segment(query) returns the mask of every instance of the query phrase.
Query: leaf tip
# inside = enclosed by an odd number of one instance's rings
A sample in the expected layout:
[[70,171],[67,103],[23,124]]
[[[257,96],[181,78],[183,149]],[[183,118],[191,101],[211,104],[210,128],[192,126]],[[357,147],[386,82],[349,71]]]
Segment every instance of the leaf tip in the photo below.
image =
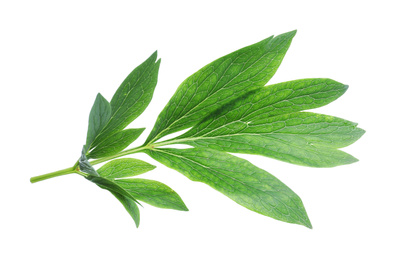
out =
[[304,223],[303,224],[304,226],[310,229],[313,229],[313,227],[309,219],[306,219],[308,220]]
[[158,51],[156,49],[151,56],[152,60],[155,61],[155,65],[159,66],[161,62],[161,58],[157,59],[158,55]]
[[98,93],[96,97],[96,100],[100,100],[104,101],[108,103],[108,101],[103,97],[101,93]]
[[179,209],[182,211],[189,211],[189,210],[185,204],[183,203],[182,207]]
[[294,223],[299,224],[306,227],[310,229],[313,229],[313,227],[306,211],[304,207],[302,208],[301,217],[298,221]]
[[159,65],[158,63],[160,63],[160,59],[158,60],[157,61],[158,52],[156,49],[149,57],[145,62],[146,62],[150,65],[156,64]]
[[350,163],[347,164],[355,163],[359,161],[359,159],[355,158],[357,157],[352,156],[352,160],[348,162]]
[[357,128],[359,133],[359,138],[363,136],[366,132],[367,131],[361,128]]
[[293,30],[279,35],[280,36],[284,36],[290,38],[292,38],[296,35],[297,31],[298,30]]

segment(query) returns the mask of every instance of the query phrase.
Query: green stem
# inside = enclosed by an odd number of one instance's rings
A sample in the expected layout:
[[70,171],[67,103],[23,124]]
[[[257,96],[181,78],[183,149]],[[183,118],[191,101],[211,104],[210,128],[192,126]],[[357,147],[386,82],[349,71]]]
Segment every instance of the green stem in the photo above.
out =
[[[78,160],[73,167],[71,167],[61,170],[42,175],[36,176],[31,178],[29,182],[34,183],[44,180],[56,177],[73,173],[76,173],[85,177],[89,175],[88,174],[78,171],[77,169],[79,162]],[[93,165],[94,165],[113,159],[123,156],[131,154],[136,153],[145,149],[149,149],[149,147],[145,146],[140,146],[140,147],[129,149],[116,154],[112,156],[106,157],[96,160],[89,162]]]
[[46,174],[33,177],[30,180],[31,183],[35,183],[41,181],[55,177],[69,174],[73,173],[77,173],[76,169],[72,167],[70,167],[65,169],[53,172]]
[[[140,152],[143,150],[150,149],[170,144],[174,144],[180,140],[166,140],[168,141],[163,141],[158,143],[150,144],[122,151],[112,156],[110,156],[94,160],[90,162],[93,166],[94,165],[114,159],[120,157]],[[30,180],[31,183],[35,183],[44,180],[56,177],[73,173],[76,173],[83,176],[88,176],[87,174],[79,171],[77,169],[79,162],[77,161],[73,167],[71,167],[61,170],[46,174],[33,177]]]
[[106,157],[91,161],[91,165],[94,165],[107,161],[120,157],[132,154],[137,153],[141,151],[146,149],[150,149],[150,147],[148,146],[140,146],[138,147],[126,150],[123,151],[116,154],[115,155]]
[[120,152],[114,155],[106,157],[91,161],[91,165],[95,165],[104,162],[120,157],[140,152],[144,150],[151,149],[158,147],[164,146],[166,145],[179,143],[179,141],[189,140],[193,140],[198,138],[188,138],[186,139],[182,139],[178,140],[174,139],[164,141],[156,143],[153,143],[126,150]]

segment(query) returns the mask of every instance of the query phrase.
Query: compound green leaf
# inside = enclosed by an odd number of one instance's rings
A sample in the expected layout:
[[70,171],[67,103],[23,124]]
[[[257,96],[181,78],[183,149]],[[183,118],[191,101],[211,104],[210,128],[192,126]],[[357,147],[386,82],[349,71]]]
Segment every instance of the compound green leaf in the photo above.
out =
[[194,125],[203,118],[223,105],[244,94],[256,88],[264,86],[275,73],[288,49],[296,31],[292,31],[275,37],[271,37],[252,45],[241,49],[223,57],[207,65],[185,80],[179,87],[174,95],[160,114],[153,129],[146,142],[151,143],[168,134],[185,129]]
[[226,153],[210,149],[192,148],[190,149],[158,149],[148,150],[147,152],[151,157],[165,165],[180,172],[193,181],[197,181],[205,183],[224,194],[239,204],[251,210],[269,217],[286,222],[299,224],[311,228],[311,224],[309,220],[301,200],[295,193],[279,180],[267,172],[257,167],[245,160]]
[[[224,56],[208,64],[182,82],[173,96],[159,115],[151,132],[143,146],[121,152],[141,135],[144,129],[124,129],[144,111],[151,101],[157,82],[160,60],[155,52],[128,75],[109,102],[99,93],[96,98],[90,112],[86,141],[79,160],[73,167],[31,178],[32,183],[73,172],[78,173],[101,188],[109,191],[121,202],[138,227],[140,222],[139,199],[156,207],[188,211],[187,207],[177,193],[165,184],[151,180],[130,178],[154,169],[153,165],[140,160],[127,158],[110,161],[96,171],[92,165],[133,153],[142,151],[163,164],[180,172],[191,180],[205,183],[250,210],[281,221],[303,225],[312,229],[311,224],[301,200],[294,192],[274,176],[247,161],[228,153],[257,154],[300,165],[319,167],[331,167],[354,162],[358,159],[338,149],[351,144],[360,138],[365,132],[354,123],[340,118],[303,111],[323,106],[337,99],[347,90],[347,86],[330,79],[303,79],[265,86],[278,69],[297,31],[293,31],[277,36],[273,36]],[[187,144],[195,147],[188,149],[165,149],[160,147],[171,144]],[[157,142],[160,138],[188,128],[188,132],[169,140]],[[100,159],[89,162],[89,158]]]
[[[131,72],[122,83],[114,95],[111,101],[111,118],[102,132],[97,138],[97,144],[103,141],[112,134],[123,129],[143,112],[151,101],[157,82],[158,72],[160,64],[160,59],[156,61],[157,57],[157,52],[154,52],[149,58]],[[94,144],[91,148],[95,146]]]
[[156,207],[162,208],[179,210],[184,211],[188,211],[186,206],[180,197],[176,192],[166,185],[157,181],[135,178],[128,179],[121,179],[114,181],[135,198],[145,202]]
[[98,144],[94,149],[89,152],[88,158],[100,158],[110,156],[116,154],[124,149],[138,138],[144,130],[146,128],[140,128],[138,129],[127,129],[119,131],[111,135]]
[[132,177],[152,170],[157,167],[141,160],[130,158],[123,158],[121,159],[117,159],[109,162],[104,165],[96,171],[99,173],[101,177],[107,178],[113,180],[117,178],[121,178]]

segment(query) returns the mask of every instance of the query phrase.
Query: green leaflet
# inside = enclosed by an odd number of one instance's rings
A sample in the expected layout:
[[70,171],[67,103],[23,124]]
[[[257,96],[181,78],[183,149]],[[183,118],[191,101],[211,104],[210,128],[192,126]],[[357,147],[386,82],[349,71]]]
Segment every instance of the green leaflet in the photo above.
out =
[[138,203],[136,199],[132,197],[132,195],[113,181],[103,177],[100,177],[99,173],[94,169],[88,161],[85,155],[85,145],[82,150],[82,154],[79,160],[79,166],[81,171],[90,174],[85,178],[97,185],[101,188],[109,191],[119,200],[133,219],[137,227],[139,226],[140,218],[139,207],[135,204]]
[[135,198],[145,202],[156,207],[162,208],[179,210],[184,211],[188,211],[188,209],[180,197],[176,192],[166,185],[157,181],[135,178],[129,179],[121,179],[114,181]]
[[157,167],[150,164],[141,160],[130,158],[124,158],[122,159],[117,159],[109,162],[104,165],[96,171],[103,177],[114,180],[115,178],[121,178],[132,177],[152,170]]
[[119,131],[113,134],[102,141],[92,150],[88,153],[88,158],[100,158],[110,156],[116,154],[124,149],[133,142],[141,135],[145,128],[140,128],[138,129],[127,129]]
[[111,161],[101,167],[98,171],[101,177],[105,178],[117,185],[132,197],[132,198],[140,200],[157,207],[187,211],[188,210],[181,198],[176,192],[166,185],[156,181],[136,178],[126,179],[116,179],[119,178],[123,178],[132,177],[154,169],[156,167],[140,160],[129,158],[124,158]]
[[105,178],[92,175],[89,176],[85,178],[94,183],[101,188],[110,191],[122,204],[130,215],[134,221],[137,227],[139,226],[140,218],[140,214],[138,206],[135,204],[139,203],[134,197],[124,189],[118,185],[113,181]]
[[93,145],[95,140],[100,133],[103,129],[110,119],[111,113],[111,108],[109,102],[99,93],[96,98],[90,113],[89,118],[87,137],[85,148],[85,153]]
[[348,154],[337,149],[348,145],[359,139],[365,131],[356,127],[357,124],[334,117],[310,113],[296,113],[296,111],[315,108],[328,104],[342,95],[346,91],[347,86],[329,79],[305,79],[287,82],[264,87],[253,91],[240,98],[231,104],[223,107],[203,120],[197,125],[186,133],[174,139],[178,143],[189,144],[196,147],[206,147],[229,152],[255,154],[263,155],[296,164],[317,167],[331,167],[354,162],[358,160]]
[[140,219],[140,214],[139,209],[135,202],[129,198],[118,193],[114,192],[111,191],[111,192],[122,204],[130,215],[134,221],[136,225],[136,227],[139,227]]
[[132,71],[122,83],[114,95],[111,101],[111,118],[103,130],[97,138],[95,144],[91,148],[102,142],[112,134],[123,129],[143,112],[151,101],[155,87],[156,88],[158,72],[160,64],[160,59],[156,61],[157,57],[157,52],[154,52],[148,59]]
[[[122,204],[130,215],[138,228],[140,221],[140,214],[138,206],[136,205],[137,201],[132,195],[132,194],[128,192],[114,181],[109,179],[105,178],[103,171],[102,172],[103,174],[100,174],[95,171],[93,167],[91,167],[97,175],[92,174],[86,177],[90,181],[94,183],[100,187],[100,188],[105,189],[111,192]],[[121,159],[124,160],[126,159]],[[131,159],[134,160],[136,159]],[[135,160],[138,161],[140,160]]]
[[218,133],[212,136],[208,135],[201,137],[186,139],[182,143],[191,145],[195,147],[205,147],[222,151],[238,153],[255,154],[266,156],[287,162],[305,166],[320,167],[331,167],[356,162],[357,159],[346,153],[336,149],[348,145],[354,142],[364,134],[364,130],[356,127],[357,124],[341,119],[324,115],[306,112],[300,112],[289,114],[276,116],[260,121],[255,121],[238,128],[238,132],[236,125],[231,131]]
[[179,87],[174,95],[160,114],[156,122],[154,127],[146,141],[146,144],[151,143],[168,134],[185,129],[198,123],[201,119],[225,104],[253,89],[264,86],[274,74],[279,66],[296,32],[292,31],[275,37],[270,37],[257,43],[241,49],[225,56],[207,65],[185,80]]
[[275,177],[245,160],[225,153],[209,149],[193,148],[189,149],[160,149],[148,150],[147,152],[151,157],[165,165],[180,172],[193,181],[197,181],[205,183],[224,194],[239,204],[251,210],[269,217],[286,222],[300,224],[310,228],[312,227],[300,198],[290,189]]

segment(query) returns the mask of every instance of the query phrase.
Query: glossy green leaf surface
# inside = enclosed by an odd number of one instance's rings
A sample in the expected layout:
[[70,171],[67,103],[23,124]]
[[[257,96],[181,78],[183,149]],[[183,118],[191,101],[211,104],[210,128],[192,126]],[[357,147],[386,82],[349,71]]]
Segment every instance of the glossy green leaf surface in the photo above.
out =
[[111,113],[111,107],[108,101],[99,93],[96,98],[90,113],[89,118],[87,137],[85,148],[86,152],[92,146],[96,145],[95,140],[102,131],[110,119]]
[[176,170],[183,174],[191,180],[205,183],[224,194],[239,204],[251,210],[269,217],[286,222],[299,224],[311,228],[311,224],[309,220],[301,200],[294,192],[274,176],[245,160],[226,153],[210,149],[193,148],[189,149],[157,149],[146,151],[150,156],[168,167]]
[[97,138],[97,143],[101,143],[112,134],[123,129],[143,112],[151,101],[155,87],[156,87],[158,74],[160,63],[160,59],[156,61],[157,57],[157,52],[154,52],[147,60],[133,70],[122,83],[114,95],[111,101],[111,118],[102,132]]
[[275,73],[288,49],[296,31],[292,31],[275,37],[271,37],[252,45],[246,47],[225,56],[207,65],[185,80],[179,87],[174,95],[160,114],[151,133],[147,139],[146,144],[152,142],[168,134],[185,129],[194,125],[202,119],[223,105],[244,94],[256,88],[264,86]]
[[209,116],[189,131],[181,136],[176,138],[180,143],[189,144],[195,147],[206,147],[229,152],[255,154],[263,155],[291,163],[315,167],[331,167],[354,162],[358,160],[346,153],[336,149],[349,145],[362,136],[364,130],[357,128],[357,124],[335,117],[305,112],[297,113],[296,111],[315,108],[328,104],[342,95],[346,91],[347,86],[329,79],[303,79],[268,86],[253,91],[240,98],[231,104],[225,106]]
[[123,178],[136,176],[143,173],[150,171],[157,167],[138,159],[128,158],[119,159],[113,160],[107,163],[97,170],[101,177],[102,177],[114,180],[114,179],[119,178]]
[[138,129],[127,129],[119,131],[111,135],[98,144],[94,149],[89,152],[88,158],[100,158],[110,156],[116,154],[124,149],[133,142],[141,135],[145,128],[140,128]]
[[179,210],[184,211],[188,211],[186,206],[180,197],[176,192],[166,185],[162,183],[157,181],[137,178],[132,178],[128,179],[120,179],[115,181],[118,185],[124,189],[135,198],[139,200],[147,203],[156,207],[162,208]]

